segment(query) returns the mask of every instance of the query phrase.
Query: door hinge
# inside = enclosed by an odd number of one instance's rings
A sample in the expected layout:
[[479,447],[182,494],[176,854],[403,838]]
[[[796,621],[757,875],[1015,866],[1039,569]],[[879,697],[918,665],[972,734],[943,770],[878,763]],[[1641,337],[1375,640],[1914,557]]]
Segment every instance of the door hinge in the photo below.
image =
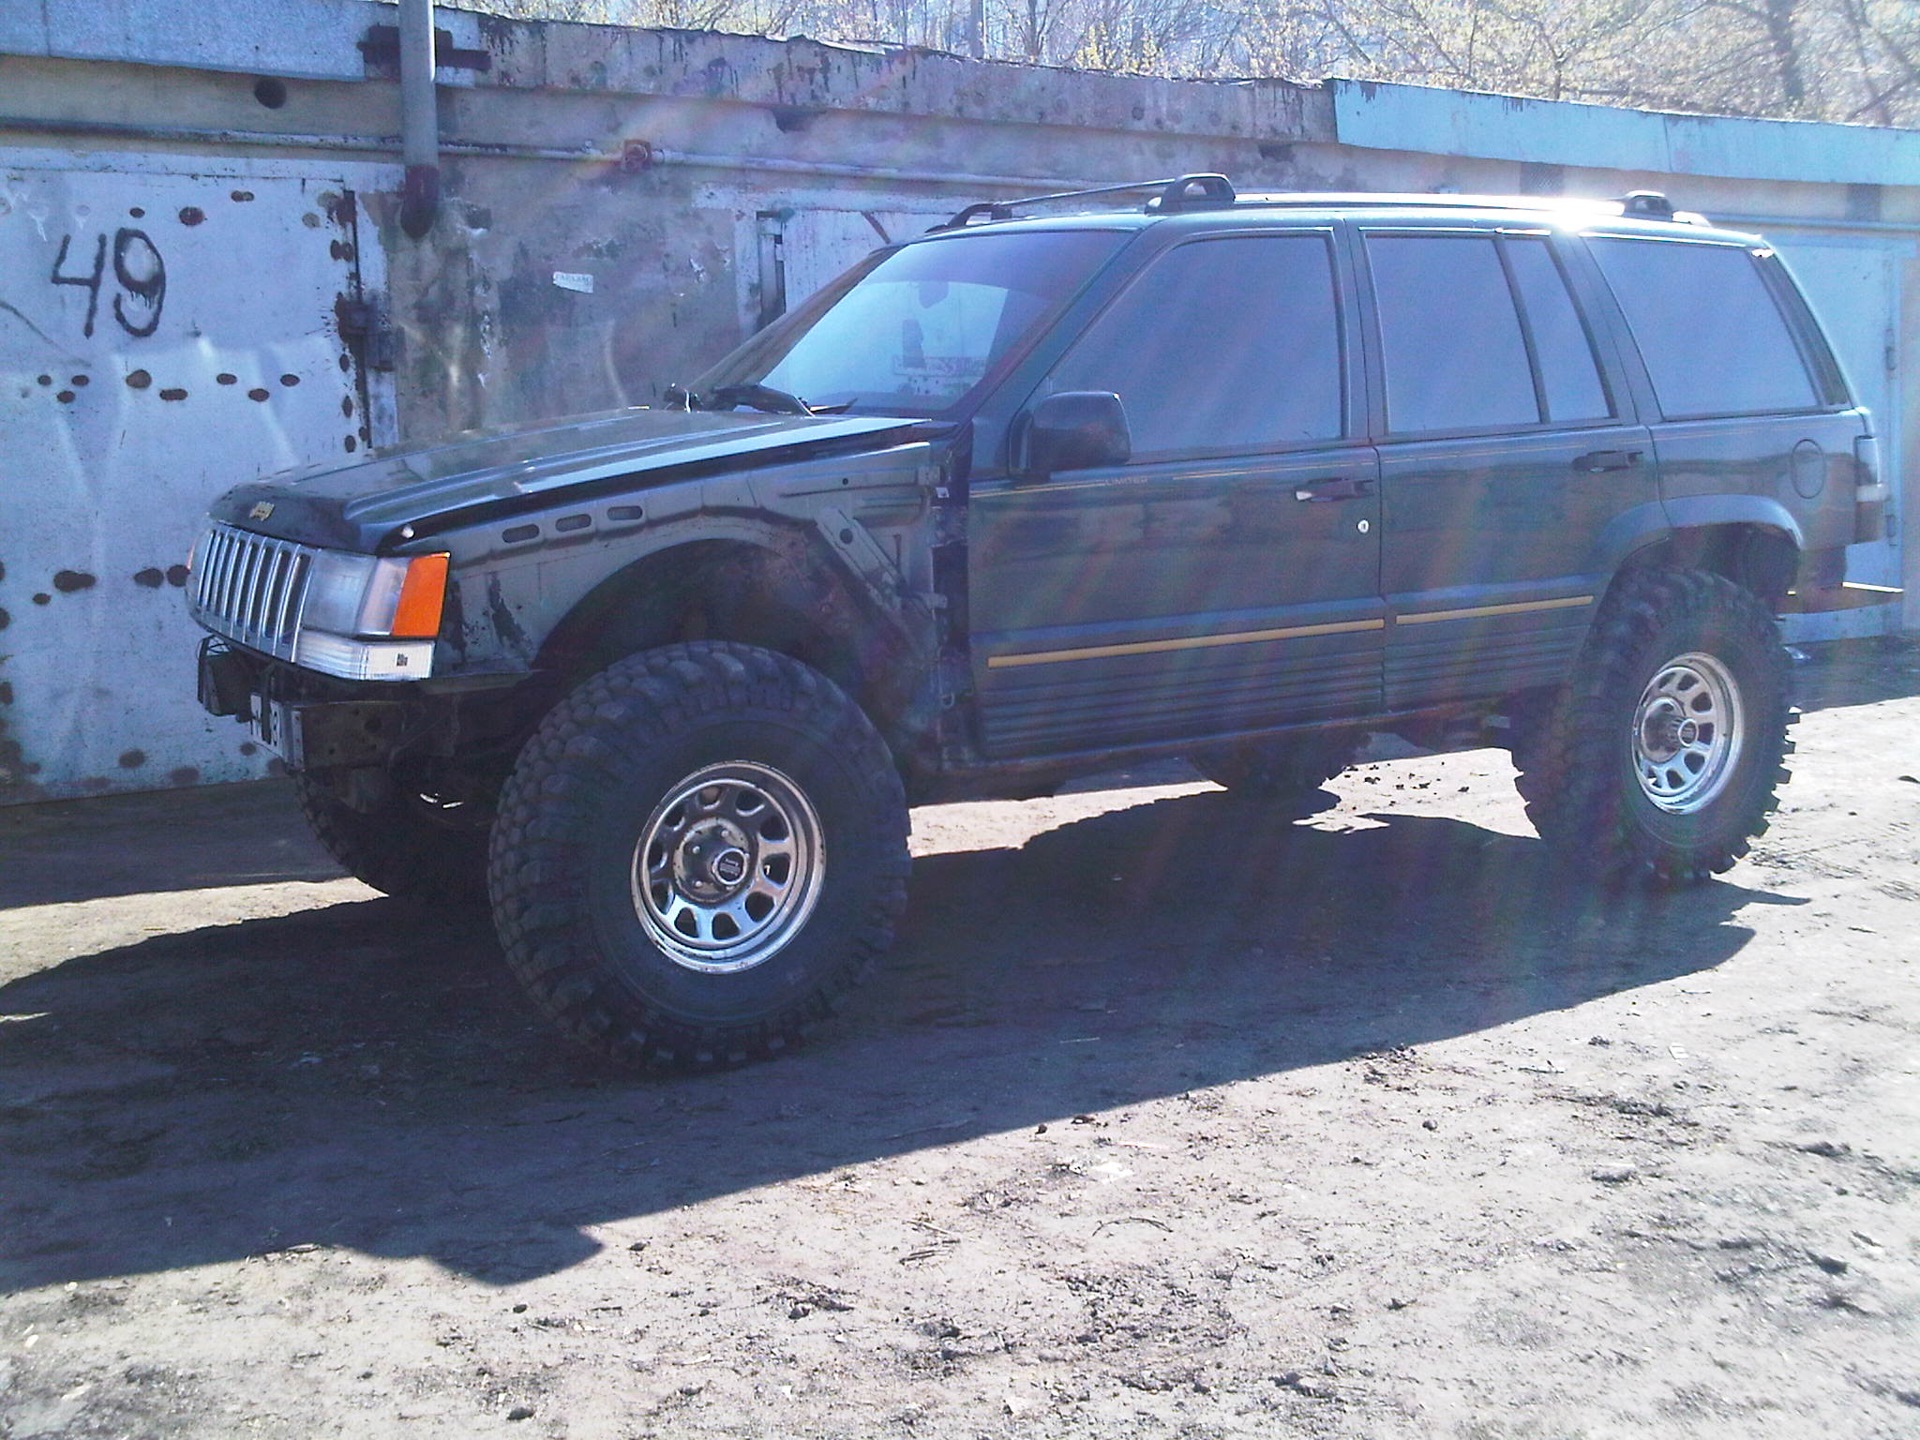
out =
[[[401,51],[398,25],[373,24],[369,26],[365,36],[355,43],[363,56],[364,65],[371,74],[383,76],[398,75]],[[434,60],[436,69],[462,69],[479,72],[491,72],[492,56],[488,50],[457,47],[449,30],[436,27],[434,31]]]
[[384,296],[376,295],[355,299],[343,295],[336,301],[335,312],[340,335],[357,354],[365,369],[386,372],[395,370],[397,362],[398,337],[389,319]]

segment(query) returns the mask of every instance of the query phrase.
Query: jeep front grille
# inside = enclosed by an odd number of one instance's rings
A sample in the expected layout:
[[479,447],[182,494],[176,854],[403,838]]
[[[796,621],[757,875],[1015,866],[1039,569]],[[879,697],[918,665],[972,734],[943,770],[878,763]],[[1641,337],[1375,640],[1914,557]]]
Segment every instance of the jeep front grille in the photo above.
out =
[[310,547],[257,535],[223,524],[215,524],[203,543],[192,591],[193,618],[207,628],[246,647],[287,661],[293,658],[295,640],[316,551]]

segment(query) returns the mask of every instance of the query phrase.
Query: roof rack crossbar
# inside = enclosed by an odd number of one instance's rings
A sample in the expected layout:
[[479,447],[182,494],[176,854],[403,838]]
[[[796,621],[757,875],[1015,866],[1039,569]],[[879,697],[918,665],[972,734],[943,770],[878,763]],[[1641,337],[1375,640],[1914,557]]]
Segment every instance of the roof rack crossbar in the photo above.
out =
[[1195,174],[1183,176],[1082,188],[999,201],[982,201],[967,205],[942,224],[933,227],[931,233],[964,227],[979,219],[994,221],[1011,219],[1015,210],[1041,203],[1144,190],[1158,190],[1162,193],[1149,205],[1164,210],[1196,208],[1201,204],[1231,204],[1234,198],[1233,186],[1224,176]]

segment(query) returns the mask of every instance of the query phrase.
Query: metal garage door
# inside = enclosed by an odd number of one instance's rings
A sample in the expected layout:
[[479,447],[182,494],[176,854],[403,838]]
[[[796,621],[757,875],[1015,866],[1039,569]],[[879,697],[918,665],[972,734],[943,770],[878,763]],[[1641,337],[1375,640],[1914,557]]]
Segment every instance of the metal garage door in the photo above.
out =
[[360,222],[346,180],[207,161],[195,174],[153,156],[65,158],[54,152],[0,151],[0,430],[6,441],[0,495],[0,801],[254,777],[267,765],[234,724],[207,718],[195,704],[192,661],[198,634],[183,612],[184,563],[209,499],[258,474],[356,451],[387,427],[369,424],[367,391],[354,349],[340,337],[335,304],[360,297]]
[[[1784,232],[1777,227],[1768,232],[1801,284],[1836,349],[1857,397],[1874,411],[1882,467],[1894,493],[1887,539],[1850,548],[1849,578],[1874,584],[1901,586],[1903,476],[1900,472],[1903,424],[1897,383],[1900,307],[1900,262],[1914,253],[1911,242],[1883,236]],[[1832,614],[1789,617],[1788,638],[1807,641],[1889,632],[1901,628],[1901,606],[1893,605]]]

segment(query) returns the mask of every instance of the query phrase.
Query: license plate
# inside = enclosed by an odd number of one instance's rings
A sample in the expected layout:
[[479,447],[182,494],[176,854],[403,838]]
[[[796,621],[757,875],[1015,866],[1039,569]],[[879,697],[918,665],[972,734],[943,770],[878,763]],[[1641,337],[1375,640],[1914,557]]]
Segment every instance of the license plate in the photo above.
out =
[[286,717],[285,708],[256,695],[251,704],[251,718],[247,723],[247,729],[258,743],[284,758]]

